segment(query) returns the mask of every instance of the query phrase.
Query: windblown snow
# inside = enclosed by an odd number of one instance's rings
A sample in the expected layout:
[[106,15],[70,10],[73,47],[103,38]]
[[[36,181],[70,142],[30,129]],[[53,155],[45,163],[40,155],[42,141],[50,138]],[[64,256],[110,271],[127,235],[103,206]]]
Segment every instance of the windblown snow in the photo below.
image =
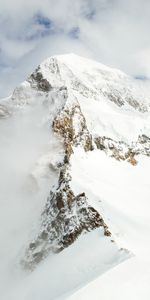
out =
[[82,299],[106,300],[115,299],[139,299],[149,299],[150,261],[149,257],[150,245],[149,233],[150,229],[150,203],[149,175],[150,163],[150,104],[149,93],[144,87],[122,72],[73,54],[51,57],[45,60],[21,85],[17,87],[9,98],[1,100],[0,105],[0,237],[1,244],[0,251],[0,300],[23,300]]

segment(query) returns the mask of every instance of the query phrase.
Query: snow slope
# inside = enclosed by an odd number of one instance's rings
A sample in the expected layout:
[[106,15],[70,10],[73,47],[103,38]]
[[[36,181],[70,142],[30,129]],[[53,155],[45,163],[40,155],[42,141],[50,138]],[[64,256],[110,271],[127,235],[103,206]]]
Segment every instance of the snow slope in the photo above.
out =
[[[95,62],[71,54],[62,56],[52,57],[44,61],[25,82],[15,89],[12,96],[2,101],[0,107],[0,191],[1,195],[0,204],[0,238],[1,242],[0,253],[0,299],[5,300],[98,299],[116,299],[124,288],[126,292],[122,297],[130,300],[129,287],[133,299],[149,298],[149,249],[150,245],[149,236],[149,180],[148,174],[150,161],[149,157],[150,141],[150,105],[149,96],[144,88],[139,87],[130,77],[118,70],[112,69]],[[70,208],[59,202],[54,203],[48,198],[50,190],[56,195],[65,187],[71,194],[73,204]],[[53,240],[50,234],[52,244],[40,238],[40,234],[44,232],[41,223],[41,213],[44,218],[44,226],[52,226],[52,213],[55,223],[52,233],[58,234]],[[70,232],[76,240],[61,252],[56,254],[51,251],[51,245],[59,247],[63,245],[64,239]],[[23,260],[31,264],[35,254],[47,253],[40,261],[34,260],[34,271],[24,269]],[[93,223],[91,228],[88,221],[93,221],[91,210],[99,223]],[[64,182],[60,184],[60,175],[64,168],[66,173],[63,178]],[[82,202],[76,210],[76,200],[80,195]],[[43,215],[43,210],[47,202],[49,209],[47,213]],[[67,219],[71,226],[61,228]],[[63,217],[61,224],[58,217],[60,213]],[[82,216],[81,211],[87,212]]]
[[[98,173],[95,171],[94,164],[96,158],[94,154],[94,158],[91,157],[88,162],[90,162],[91,170],[90,174],[86,174],[87,189],[90,185],[90,191],[94,189],[94,195],[95,193],[95,184],[96,180],[99,181],[99,186],[96,184],[96,197],[100,192],[102,199],[104,212],[108,217],[117,239],[121,241],[123,245],[132,251],[134,256],[120,265],[93,281],[71,297],[66,298],[71,300],[76,299],[96,299],[94,300],[103,299],[128,299],[150,299],[150,293],[149,283],[150,277],[150,260],[149,256],[150,246],[150,237],[149,233],[150,229],[149,216],[149,200],[150,196],[149,185],[149,175],[150,163],[149,158],[140,157],[139,164],[134,168],[126,163],[117,163],[109,159],[109,160],[103,155],[101,159],[97,158],[96,162],[103,171]],[[88,169],[87,160],[84,162],[87,168]]]

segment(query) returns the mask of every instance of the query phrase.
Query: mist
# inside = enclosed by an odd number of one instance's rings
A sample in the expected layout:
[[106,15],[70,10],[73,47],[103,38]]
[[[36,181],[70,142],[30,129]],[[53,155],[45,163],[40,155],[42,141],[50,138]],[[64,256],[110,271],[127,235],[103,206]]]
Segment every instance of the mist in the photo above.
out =
[[68,0],[60,0],[56,1],[50,0],[38,1],[32,0],[28,2],[24,0],[19,1],[15,0],[11,1],[6,0],[0,3],[1,20],[0,39],[0,93],[1,97],[8,96],[12,91],[34,68],[38,64],[45,58],[56,54],[73,53],[94,59],[109,66],[121,69],[121,70],[134,77],[139,76],[148,80],[150,77],[150,65],[149,58],[150,48],[149,31],[150,21],[149,17],[150,5],[149,1],[133,0],[134,1],[102,0],[98,1],[78,0],[74,3]]
[[[2,300],[8,288],[11,290],[11,284],[14,286],[17,281],[21,276],[22,272],[21,264],[21,260],[25,254],[25,251],[31,238],[32,239],[37,231],[41,213],[44,208],[50,190],[57,180],[58,173],[51,170],[49,164],[58,158],[59,160],[63,154],[61,143],[53,135],[51,131],[51,121],[48,103],[43,103],[41,97],[30,98],[31,103],[25,105],[17,106],[13,103],[6,106],[10,113],[5,118],[0,118],[0,169],[1,167],[0,178],[1,195],[0,200],[0,238],[1,242],[0,253],[0,287],[0,297]],[[53,154],[57,151],[57,155]]]

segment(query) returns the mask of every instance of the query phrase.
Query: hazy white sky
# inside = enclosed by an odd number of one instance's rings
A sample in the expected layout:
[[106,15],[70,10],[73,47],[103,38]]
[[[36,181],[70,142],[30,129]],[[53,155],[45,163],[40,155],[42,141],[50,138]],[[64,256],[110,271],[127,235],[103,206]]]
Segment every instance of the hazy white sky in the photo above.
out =
[[48,56],[58,54],[73,52],[77,54],[93,58],[105,64],[119,68],[128,73],[134,76],[143,76],[150,77],[150,39],[149,35],[150,21],[150,0],[51,0],[0,0],[0,96],[8,95],[17,83],[22,81],[32,70],[41,61]]

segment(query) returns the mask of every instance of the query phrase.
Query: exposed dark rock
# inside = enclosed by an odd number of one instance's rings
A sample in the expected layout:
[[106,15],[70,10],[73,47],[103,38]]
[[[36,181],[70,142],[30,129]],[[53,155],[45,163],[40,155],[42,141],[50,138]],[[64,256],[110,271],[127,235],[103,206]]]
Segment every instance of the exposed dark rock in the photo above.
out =
[[97,149],[104,150],[106,149],[105,144],[104,146],[103,138],[99,137],[96,137],[95,140],[94,140],[97,147]]
[[147,136],[143,134],[144,135],[139,136],[138,141],[139,143],[144,144],[149,143],[150,145],[150,138]]
[[87,198],[84,192],[78,195],[74,195],[73,191],[71,189],[69,184],[70,176],[66,170],[60,174],[61,178],[59,181],[60,183],[56,191],[57,192],[51,192],[42,215],[40,232],[36,238],[30,244],[28,250],[27,248],[26,257],[24,261],[24,266],[32,269],[44,258],[51,252],[57,253],[61,251],[70,245],[78,238],[81,233],[85,233],[90,231],[101,226],[104,230],[104,235],[111,236],[110,232],[102,217],[95,209],[88,204]]
[[104,95],[111,101],[118,106],[121,107],[127,103],[132,107],[140,112],[147,112],[148,110],[147,106],[143,104],[139,101],[140,100],[133,97],[135,96],[131,96],[131,94],[128,90],[128,89],[123,90],[122,92],[114,89],[114,87],[109,86],[108,88],[109,92],[107,91],[104,92]]
[[[66,154],[65,161],[69,158],[72,153],[72,148],[73,146],[82,145],[85,151],[89,151],[93,150],[93,145],[92,136],[89,132],[87,128],[85,117],[83,116],[82,112],[78,103],[74,105],[69,109],[64,109],[62,113],[54,120],[53,125],[54,132],[58,133],[60,135],[64,138],[64,146]],[[78,120],[77,129],[74,126],[74,120]]]
[[61,91],[67,90],[67,87],[66,86],[62,86],[58,89]]
[[111,94],[107,94],[108,97],[110,101],[114,102],[116,105],[120,107],[124,105],[125,102],[119,93],[116,92],[116,94],[114,90]]
[[150,138],[145,135],[141,135],[136,142],[132,142],[130,145],[122,141],[116,141],[112,139],[108,138],[104,136],[94,138],[94,141],[98,149],[103,151],[108,155],[114,158],[119,161],[124,160],[128,161],[130,163],[134,166],[136,166],[138,162],[138,155],[143,155],[150,156]]
[[33,88],[35,88],[39,90],[39,91],[48,92],[52,89],[52,87],[48,80],[44,78],[43,77],[42,73],[40,72],[40,68],[36,69],[34,73],[33,72],[28,80]]
[[[52,125],[53,131],[64,139],[64,163],[60,168],[60,173],[57,188],[50,192],[46,205],[41,217],[41,225],[37,236],[30,244],[27,250],[23,263],[25,267],[32,269],[44,258],[51,252],[58,253],[71,244],[78,238],[81,233],[86,233],[100,227],[102,227],[106,236],[110,236],[111,234],[100,213],[90,205],[88,204],[88,200],[84,191],[76,196],[70,186],[71,177],[69,169],[70,167],[70,157],[73,152],[73,147],[80,145],[84,148],[85,151],[89,151],[93,150],[93,144],[92,137],[87,128],[86,121],[81,111],[79,104],[77,103],[68,108],[66,106],[54,120]],[[75,122],[76,126],[73,126]]]

